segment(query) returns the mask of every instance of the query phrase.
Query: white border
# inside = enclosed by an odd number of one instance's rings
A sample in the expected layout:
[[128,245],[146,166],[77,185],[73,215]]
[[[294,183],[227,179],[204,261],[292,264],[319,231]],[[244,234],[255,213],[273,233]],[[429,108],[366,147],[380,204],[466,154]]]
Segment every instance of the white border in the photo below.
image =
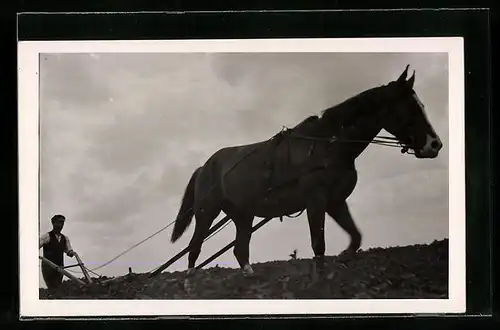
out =
[[[169,315],[237,315],[304,314],[427,313],[465,313],[465,202],[464,65],[463,39],[456,37],[446,38],[377,38],[333,39],[192,40],[176,41],[67,41],[19,42],[18,47],[19,101],[19,201],[20,317],[69,316],[146,316]],[[448,52],[449,59],[449,229],[449,299],[437,300],[282,300],[213,300],[69,300],[59,301],[38,299],[39,283],[38,271],[39,265],[37,244],[38,238],[38,98],[38,87],[39,53],[119,53],[159,52],[392,52],[418,53],[433,52]]]

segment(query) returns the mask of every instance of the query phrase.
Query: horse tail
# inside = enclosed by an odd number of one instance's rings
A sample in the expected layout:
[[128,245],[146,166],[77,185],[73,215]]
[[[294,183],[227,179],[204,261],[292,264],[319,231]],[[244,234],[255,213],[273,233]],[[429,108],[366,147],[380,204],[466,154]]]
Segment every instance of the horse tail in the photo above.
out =
[[192,221],[194,214],[194,210],[193,208],[194,204],[195,182],[202,167],[198,167],[194,172],[191,177],[189,182],[185,190],[180,209],[176,219],[174,227],[171,238],[171,242],[173,243],[179,239],[185,231]]

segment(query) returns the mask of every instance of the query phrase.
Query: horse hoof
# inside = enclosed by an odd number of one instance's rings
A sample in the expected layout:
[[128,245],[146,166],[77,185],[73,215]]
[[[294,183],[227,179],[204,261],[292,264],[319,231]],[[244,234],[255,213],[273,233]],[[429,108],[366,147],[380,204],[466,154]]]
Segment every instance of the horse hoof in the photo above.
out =
[[338,262],[343,263],[347,262],[355,258],[357,253],[355,250],[351,249],[347,249],[340,253],[338,257]]
[[360,248],[356,249],[352,248],[348,248],[344,250],[340,255],[347,255],[352,256],[356,254],[359,249]]
[[194,275],[195,271],[195,268],[188,268],[187,273],[186,271],[186,276],[188,277],[192,277],[190,276]]
[[254,272],[252,267],[248,264],[244,266],[242,272],[243,270],[243,274],[245,277],[249,277],[254,275]]

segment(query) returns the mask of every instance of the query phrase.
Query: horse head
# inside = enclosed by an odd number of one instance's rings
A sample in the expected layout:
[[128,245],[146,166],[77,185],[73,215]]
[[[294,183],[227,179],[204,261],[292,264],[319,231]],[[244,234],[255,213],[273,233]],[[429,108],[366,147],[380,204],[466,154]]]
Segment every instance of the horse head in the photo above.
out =
[[434,158],[438,156],[439,152],[443,145],[439,137],[429,121],[425,112],[425,108],[413,88],[415,80],[415,71],[409,79],[407,79],[408,70],[409,66],[406,66],[405,70],[396,81],[391,82],[388,86],[391,90],[393,97],[383,122],[383,128],[388,132],[393,135],[404,145],[406,150],[411,149],[417,158]]

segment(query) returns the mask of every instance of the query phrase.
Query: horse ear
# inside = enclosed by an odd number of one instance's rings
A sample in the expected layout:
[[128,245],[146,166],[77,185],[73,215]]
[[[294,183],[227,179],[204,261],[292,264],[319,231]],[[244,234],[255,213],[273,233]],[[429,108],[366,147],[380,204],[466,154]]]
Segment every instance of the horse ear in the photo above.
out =
[[402,83],[406,82],[407,72],[408,74],[409,65],[407,65],[405,69],[398,79],[397,80],[398,83]]
[[415,80],[415,71],[413,71],[413,73],[409,80],[406,83],[409,88],[413,88],[413,87]]

